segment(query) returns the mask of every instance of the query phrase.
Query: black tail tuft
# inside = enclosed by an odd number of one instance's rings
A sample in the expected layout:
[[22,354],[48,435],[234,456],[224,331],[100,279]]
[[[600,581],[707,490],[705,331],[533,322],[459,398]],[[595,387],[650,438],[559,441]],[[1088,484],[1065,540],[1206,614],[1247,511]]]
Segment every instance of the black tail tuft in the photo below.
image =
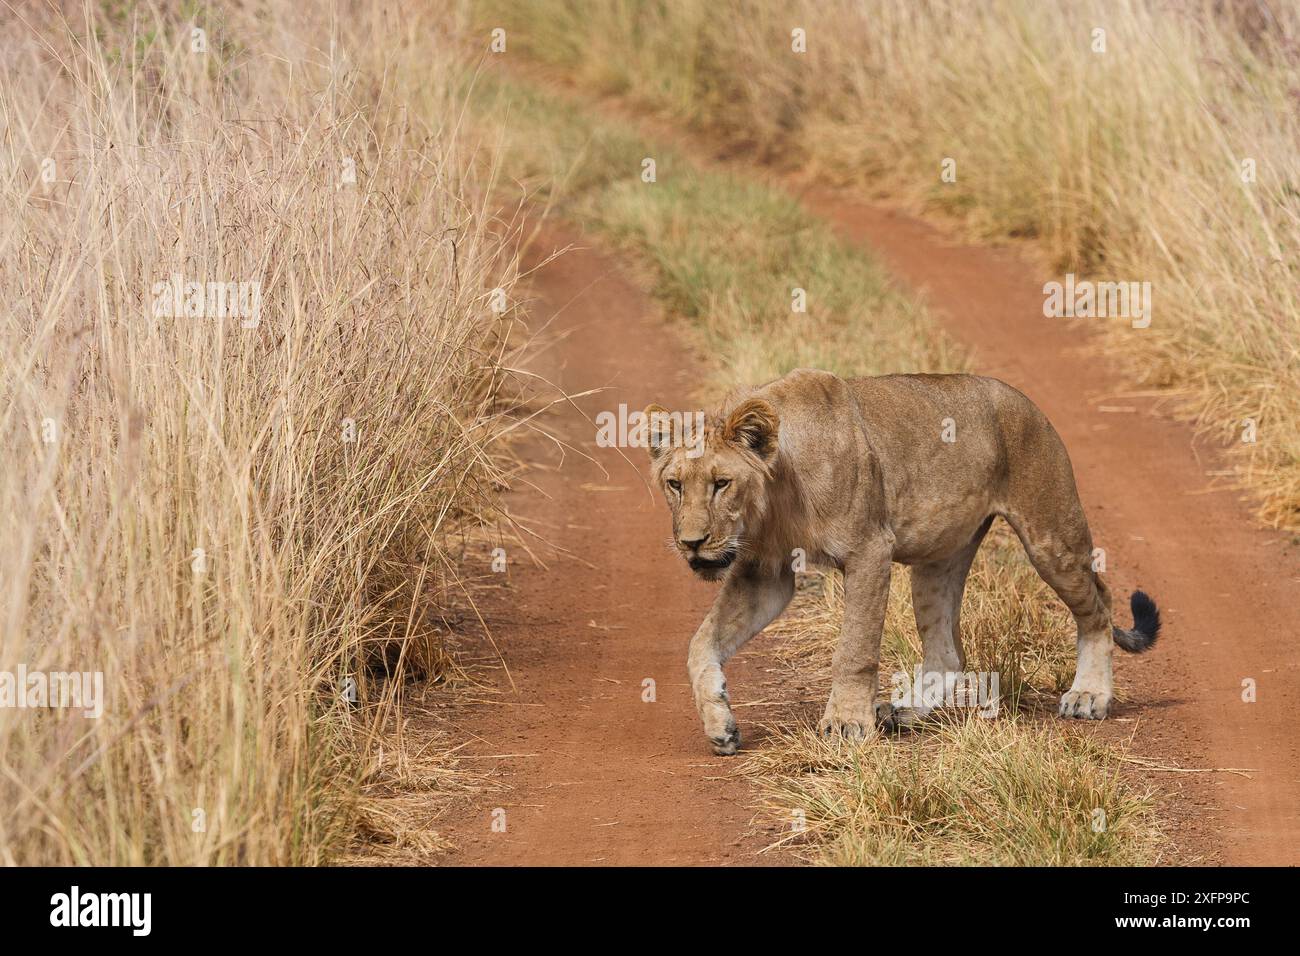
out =
[[1132,593],[1130,604],[1134,622],[1133,630],[1125,630],[1118,627],[1113,628],[1114,641],[1122,649],[1131,653],[1141,653],[1147,651],[1156,643],[1161,624],[1159,611],[1154,601],[1143,591],[1138,590]]

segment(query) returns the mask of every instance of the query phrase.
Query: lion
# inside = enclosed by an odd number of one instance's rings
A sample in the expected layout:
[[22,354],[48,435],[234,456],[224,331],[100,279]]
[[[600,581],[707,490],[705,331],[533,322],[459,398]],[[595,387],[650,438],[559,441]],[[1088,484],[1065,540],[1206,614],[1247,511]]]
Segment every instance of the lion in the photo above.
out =
[[824,371],[801,368],[767,384],[739,393],[705,419],[703,447],[686,448],[674,437],[673,417],[657,404],[644,411],[653,482],[663,491],[672,514],[674,545],[697,576],[723,582],[715,602],[689,644],[688,673],[705,732],[716,755],[733,755],[741,743],[722,668],[728,659],[784,610],[795,592],[795,557],[844,572],[844,619],[832,660],[832,686],[819,731],[859,739],[914,721],[929,710],[877,704],[879,655],[893,562],[908,565],[925,673],[959,674],[966,665],[958,621],[968,569],[994,519],[1001,516],[1014,529],[1035,569],[1066,605],[1077,624],[1077,669],[1072,684],[1059,703],[1061,717],[1105,719],[1113,698],[1112,641],[1128,652],[1146,652],[1156,641],[1161,621],[1155,603],[1140,590],[1131,595],[1132,630],[1112,625],[1110,592],[1094,566],[1093,544],[1066,448],[1046,416],[1021,392],[997,379],[960,374],[902,374],[845,379]]

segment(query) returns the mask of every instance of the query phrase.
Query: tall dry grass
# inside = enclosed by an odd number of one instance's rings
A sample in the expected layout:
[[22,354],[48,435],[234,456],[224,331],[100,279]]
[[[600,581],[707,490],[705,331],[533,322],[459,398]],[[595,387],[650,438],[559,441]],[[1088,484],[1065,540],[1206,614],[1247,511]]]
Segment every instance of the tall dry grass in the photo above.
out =
[[[34,864],[313,864],[327,860],[347,835],[354,789],[397,682],[372,679],[414,666],[435,677],[447,666],[439,646],[440,616],[458,580],[450,532],[491,508],[500,360],[511,318],[492,311],[490,289],[510,286],[514,270],[458,149],[452,39],[457,10],[423,4],[284,4],[175,8],[170,3],[29,5],[0,14],[0,291],[0,431],[0,670],[103,672],[105,711],[98,721],[68,709],[0,707],[0,862]],[[259,282],[258,315],[156,315],[160,287],[174,274],[197,283]]]
[[[960,216],[983,237],[1028,236],[1041,242],[1058,269],[1105,281],[1150,281],[1155,319],[1144,331],[1113,320],[1106,327],[1141,384],[1168,390],[1199,427],[1235,451],[1241,479],[1257,491],[1263,521],[1300,529],[1300,268],[1293,254],[1300,238],[1300,7],[1254,0],[991,0],[975,4],[961,0],[796,0],[787,4],[753,4],[738,0],[606,1],[531,0],[487,4],[482,19],[508,28],[513,49],[564,67],[583,85],[627,94],[727,139],[737,151],[829,179],[932,204]],[[806,30],[807,53],[793,53],[791,30]],[[956,160],[957,182],[941,181],[943,159]],[[1247,418],[1258,424],[1258,441],[1242,442]]]

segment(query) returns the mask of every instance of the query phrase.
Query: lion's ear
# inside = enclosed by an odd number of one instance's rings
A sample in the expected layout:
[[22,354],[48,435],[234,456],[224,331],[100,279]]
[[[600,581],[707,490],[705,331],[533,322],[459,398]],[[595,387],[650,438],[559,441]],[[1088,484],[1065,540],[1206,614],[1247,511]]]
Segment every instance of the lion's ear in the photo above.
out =
[[779,429],[779,417],[771,405],[762,399],[750,398],[738,405],[728,416],[723,431],[723,439],[749,449],[759,455],[764,461],[769,462],[776,457]]
[[671,414],[664,407],[657,404],[652,404],[643,411],[647,449],[652,460],[657,459],[665,450],[671,446],[672,438],[672,425]]

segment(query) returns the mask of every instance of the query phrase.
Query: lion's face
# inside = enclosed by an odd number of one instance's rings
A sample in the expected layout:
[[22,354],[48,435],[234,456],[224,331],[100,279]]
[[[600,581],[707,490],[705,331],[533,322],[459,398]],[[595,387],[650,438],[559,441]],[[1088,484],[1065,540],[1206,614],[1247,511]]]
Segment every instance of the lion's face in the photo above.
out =
[[702,445],[686,446],[673,439],[670,429],[654,429],[654,415],[664,413],[658,405],[645,411],[652,424],[650,448],[655,474],[673,515],[674,545],[692,569],[706,580],[717,580],[747,549],[745,539],[746,523],[764,510],[767,487],[776,453],[779,423],[775,411],[762,400],[745,401],[723,420],[706,423]]

